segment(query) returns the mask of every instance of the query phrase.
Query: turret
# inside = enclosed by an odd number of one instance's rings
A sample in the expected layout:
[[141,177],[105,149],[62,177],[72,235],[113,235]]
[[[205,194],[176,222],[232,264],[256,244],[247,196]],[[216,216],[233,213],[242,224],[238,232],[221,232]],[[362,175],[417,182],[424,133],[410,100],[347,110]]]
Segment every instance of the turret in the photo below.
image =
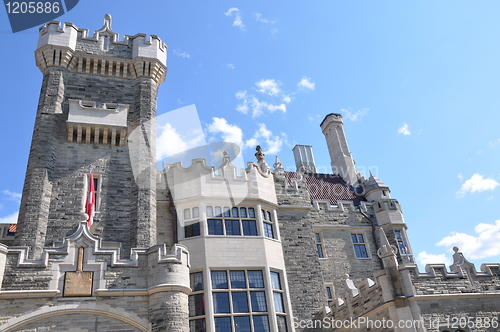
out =
[[355,164],[348,147],[343,128],[343,122],[341,114],[330,113],[332,114],[327,115],[320,125],[322,131],[325,136],[331,160],[331,165],[333,174],[336,174],[342,177],[349,185],[353,185],[357,183]]

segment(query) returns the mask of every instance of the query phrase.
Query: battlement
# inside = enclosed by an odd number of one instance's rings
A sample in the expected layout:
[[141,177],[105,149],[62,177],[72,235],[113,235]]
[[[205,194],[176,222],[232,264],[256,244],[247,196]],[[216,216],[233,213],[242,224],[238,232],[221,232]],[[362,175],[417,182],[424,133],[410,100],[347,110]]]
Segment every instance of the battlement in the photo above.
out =
[[443,264],[427,264],[425,268],[425,272],[420,272],[418,268],[415,264],[407,264],[399,269],[401,271],[409,271],[416,295],[454,294],[483,293],[495,293],[500,294],[500,264],[487,263],[482,265],[478,272],[473,265],[462,267],[455,265],[450,266],[450,270]]
[[55,66],[62,67],[69,71],[76,70],[80,73],[123,78],[151,77],[160,83],[164,80],[166,72],[167,54],[167,46],[158,36],[139,33],[133,36],[125,35],[123,40],[119,40],[119,35],[111,29],[111,15],[105,14],[103,28],[94,31],[93,36],[89,36],[89,30],[79,28],[72,23],[56,21],[50,21],[40,28],[37,48],[35,52],[37,65],[43,72],[47,67]]
[[[54,248],[44,248],[41,259],[27,259],[29,248],[25,247],[8,247],[5,253],[7,264],[4,282],[0,294],[5,297],[10,295],[15,296],[19,290],[37,287],[53,295],[63,294],[66,272],[77,270],[77,262],[80,254],[79,249],[84,248],[81,254],[85,257],[82,264],[82,270],[93,273],[93,284],[91,292],[103,296],[113,296],[118,290],[122,293],[128,288],[137,292],[140,288],[142,293],[147,294],[154,292],[151,288],[168,285],[171,290],[173,286],[186,293],[190,292],[188,280],[190,261],[189,253],[186,247],[176,244],[168,251],[165,244],[146,249],[132,248],[129,259],[120,259],[121,243],[105,242],[93,235],[88,228],[86,221],[81,221],[76,232],[61,243],[56,243]],[[20,274],[27,276],[36,275],[40,268],[50,271],[46,273],[37,285],[28,285],[25,280],[20,280],[15,277]],[[130,286],[111,284],[116,270],[122,271],[127,270],[128,275],[131,276]],[[147,276],[143,275],[143,271],[148,269],[154,272]]]
[[362,282],[355,285],[348,275],[345,281],[345,292],[344,297],[335,299],[330,307],[326,307],[319,311],[322,318],[328,317],[334,320],[349,321],[354,318],[360,317],[370,312],[384,304],[383,293],[381,286],[369,278],[366,279]]
[[248,198],[258,198],[276,204],[276,197],[273,178],[269,168],[265,169],[258,163],[249,162],[247,168],[241,170],[241,176],[238,176],[236,168],[231,162],[226,152],[221,167],[217,170],[212,166],[208,166],[206,160],[202,158],[193,159],[191,165],[186,168],[182,166],[181,162],[165,165],[164,174],[169,189],[171,190],[174,202],[187,199],[199,197],[216,197],[222,199],[242,200]]

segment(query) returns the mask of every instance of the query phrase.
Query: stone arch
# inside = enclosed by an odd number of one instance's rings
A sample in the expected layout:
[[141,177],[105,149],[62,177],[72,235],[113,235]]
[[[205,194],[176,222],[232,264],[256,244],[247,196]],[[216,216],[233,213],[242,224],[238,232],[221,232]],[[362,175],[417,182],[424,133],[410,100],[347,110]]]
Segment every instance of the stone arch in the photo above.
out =
[[105,304],[101,304],[93,302],[89,303],[80,302],[74,303],[64,303],[56,305],[46,305],[32,312],[19,316],[11,318],[2,325],[0,327],[0,331],[7,332],[13,332],[18,330],[31,323],[48,319],[56,316],[80,313],[86,314],[90,314],[107,317],[115,319],[134,327],[138,330],[144,332],[148,332],[150,324],[148,320],[143,318],[138,317],[135,313],[127,311],[121,308],[115,308]]

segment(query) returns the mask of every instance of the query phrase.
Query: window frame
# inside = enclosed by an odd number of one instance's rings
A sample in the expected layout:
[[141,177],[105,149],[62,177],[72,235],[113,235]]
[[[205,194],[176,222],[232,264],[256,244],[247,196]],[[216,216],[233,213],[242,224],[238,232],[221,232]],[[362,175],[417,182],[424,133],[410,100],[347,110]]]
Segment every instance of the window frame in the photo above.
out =
[[[206,329],[206,319],[207,315],[205,303],[206,303],[206,295],[205,291],[207,290],[205,279],[205,275],[201,269],[197,271],[191,271],[189,277],[190,275],[190,282],[191,292],[188,297],[188,308],[189,330],[191,331],[192,322],[196,322],[197,321],[201,323]],[[203,313],[199,315],[191,315],[191,311],[193,308],[191,307],[193,303],[191,299],[195,297],[201,295],[202,300],[201,301]],[[198,275],[198,279],[201,275],[201,288],[193,287],[193,275]],[[200,283],[196,284],[199,285]]]
[[324,247],[323,235],[321,231],[315,231],[314,237],[316,248],[317,255],[319,259],[326,259],[327,257]]
[[[216,321],[222,322],[222,317],[225,321],[229,320],[231,327],[231,331],[235,331],[235,325],[239,319],[249,320],[250,324],[250,330],[256,332],[261,332],[263,325],[269,329],[265,331],[273,331],[273,321],[270,320],[275,318],[278,325],[278,319],[284,320],[286,329],[289,329],[288,315],[288,310],[283,272],[264,269],[235,267],[233,268],[216,268],[210,269],[209,273],[210,291],[211,295],[209,296],[213,310],[213,324],[217,325]],[[229,300],[229,313],[216,312],[215,294],[221,293],[226,293]],[[281,301],[281,307],[283,312],[277,312],[275,305],[275,294],[279,294]],[[246,299],[246,304],[240,301],[244,298]],[[244,285],[242,285],[242,276],[244,276]],[[242,296],[243,292],[247,296]]]
[[[235,206],[230,208],[226,206],[207,205],[205,210],[207,211],[206,223],[208,236],[245,236],[252,237],[259,236],[258,223],[258,219],[255,212],[256,208],[252,206]],[[218,230],[217,223],[220,222],[221,233],[213,231],[215,226],[215,230]],[[228,225],[231,225],[230,229],[232,234],[228,234]],[[250,209],[253,209],[253,218],[251,215]],[[234,226],[237,221],[238,226],[237,230]],[[213,213],[207,213],[210,209]],[[220,214],[216,212],[220,210]]]
[[[355,232],[351,232],[350,234],[351,242],[355,256],[356,259],[372,259],[371,254],[369,248],[368,242],[366,240],[366,236],[364,231],[357,231]],[[355,247],[363,247],[366,254],[366,257],[358,257],[358,252]],[[356,236],[357,241],[356,243],[353,239],[353,235]],[[361,236],[363,241],[362,242],[359,240],[359,236]]]

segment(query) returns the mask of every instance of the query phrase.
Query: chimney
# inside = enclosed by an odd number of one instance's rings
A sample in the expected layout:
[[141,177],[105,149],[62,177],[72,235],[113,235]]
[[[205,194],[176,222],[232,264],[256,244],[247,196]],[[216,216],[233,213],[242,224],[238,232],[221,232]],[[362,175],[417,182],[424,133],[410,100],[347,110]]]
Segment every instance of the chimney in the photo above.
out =
[[312,146],[304,145],[296,145],[293,149],[294,156],[296,165],[297,171],[301,171],[311,173],[317,173],[312,148]]
[[343,128],[343,123],[342,116],[339,114],[332,113],[327,115],[320,125],[322,131],[325,136],[331,160],[332,173],[341,176],[348,184],[353,185],[357,182],[356,170],[354,165],[354,161],[349,150]]

